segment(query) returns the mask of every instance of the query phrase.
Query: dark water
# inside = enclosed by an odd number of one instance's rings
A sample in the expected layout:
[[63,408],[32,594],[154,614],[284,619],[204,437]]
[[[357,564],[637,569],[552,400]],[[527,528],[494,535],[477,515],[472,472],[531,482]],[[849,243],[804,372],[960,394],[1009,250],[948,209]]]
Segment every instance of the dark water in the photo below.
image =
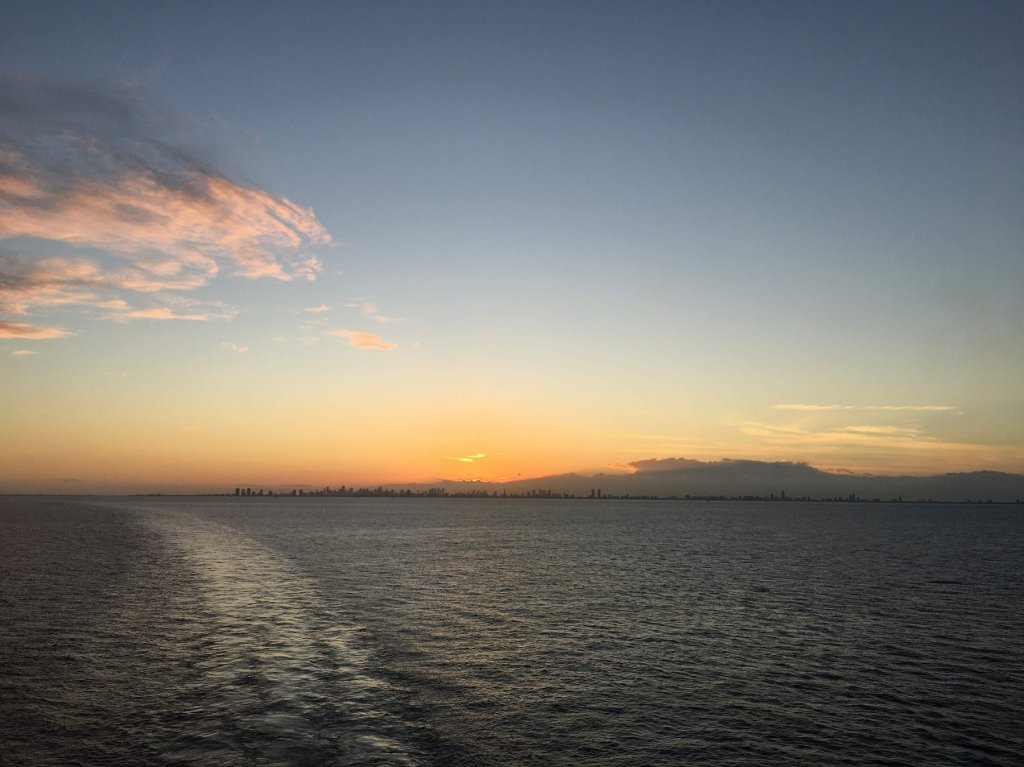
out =
[[447,501],[325,499],[0,499],[0,763],[7,765],[272,765],[856,765],[1024,765],[1024,511],[1020,507],[895,505]]

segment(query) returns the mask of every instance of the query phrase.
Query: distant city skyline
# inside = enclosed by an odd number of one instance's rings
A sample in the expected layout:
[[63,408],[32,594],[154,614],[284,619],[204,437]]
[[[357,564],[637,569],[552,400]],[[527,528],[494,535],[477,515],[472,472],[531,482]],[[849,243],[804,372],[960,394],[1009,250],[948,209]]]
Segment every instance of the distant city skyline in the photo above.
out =
[[1024,472],[1024,151],[1024,8],[1014,3],[447,3],[147,4],[7,2],[0,12],[0,454],[0,492],[108,488],[369,485],[454,481],[508,482],[550,475],[642,472],[659,462],[800,461],[825,470],[905,476],[978,471]]

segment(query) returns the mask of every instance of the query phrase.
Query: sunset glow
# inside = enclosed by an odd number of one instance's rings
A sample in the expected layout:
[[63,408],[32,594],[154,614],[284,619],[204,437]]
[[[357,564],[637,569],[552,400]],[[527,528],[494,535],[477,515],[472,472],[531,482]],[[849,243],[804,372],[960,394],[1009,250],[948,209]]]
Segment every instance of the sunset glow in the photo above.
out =
[[[283,5],[246,12],[131,8],[123,26],[70,4],[36,15],[0,11],[5,37],[0,64],[0,492],[426,483],[443,479],[496,482],[567,473],[628,473],[649,459],[792,461],[856,473],[919,474],[981,470],[1024,472],[1024,226],[1020,211],[1022,125],[1017,44],[996,11],[979,9],[973,27],[950,14],[879,8],[871,19],[844,7],[825,12],[815,37],[802,27],[803,10],[680,4],[586,8],[587,22],[537,6],[441,6],[412,23],[403,4],[329,4],[293,17]],[[286,29],[301,47],[268,37],[267,29]]]

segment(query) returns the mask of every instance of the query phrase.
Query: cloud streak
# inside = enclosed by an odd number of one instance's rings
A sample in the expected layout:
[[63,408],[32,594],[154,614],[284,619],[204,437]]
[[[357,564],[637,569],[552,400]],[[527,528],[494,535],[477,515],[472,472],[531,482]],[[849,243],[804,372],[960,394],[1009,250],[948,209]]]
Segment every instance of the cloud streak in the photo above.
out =
[[352,347],[360,349],[389,350],[397,349],[397,344],[387,341],[378,335],[367,332],[340,328],[326,331],[327,336],[328,335],[347,339]]
[[[201,302],[167,291],[171,288],[188,289],[199,285],[187,280],[156,280],[130,268],[105,270],[93,259],[55,257],[34,259],[0,254],[0,313],[23,315],[41,307],[83,306],[103,310],[101,316],[110,319],[152,318],[157,319],[231,319],[237,312],[217,302]],[[184,306],[190,310],[183,314],[180,309]],[[132,299],[132,303],[122,297],[127,294]]]
[[70,305],[103,306],[113,300],[151,296],[148,305],[113,313],[123,317],[190,319],[222,318],[223,312],[195,312],[185,316],[151,298],[165,291],[188,291],[205,286],[220,274],[257,278],[314,280],[322,267],[312,248],[332,242],[312,210],[259,188],[234,182],[165,138],[158,117],[131,95],[50,82],[27,82],[0,77],[0,239],[22,238],[35,243],[31,251],[50,250],[45,256],[0,254],[0,312],[23,314],[37,308]]
[[167,307],[154,307],[143,309],[133,309],[113,316],[117,319],[140,319],[163,320],[206,321],[230,318],[232,314],[221,314],[210,312],[186,313],[178,313]]
[[914,427],[898,427],[883,425],[854,425],[818,430],[795,425],[776,425],[753,422],[741,424],[740,431],[746,436],[757,439],[760,443],[778,449],[811,449],[819,453],[843,454],[852,449],[872,451],[877,455],[894,455],[919,456],[939,453],[950,454],[979,454],[996,450],[992,446],[950,441],[929,435]]
[[831,404],[827,405],[794,403],[796,404],[773,404],[772,409],[779,410],[810,412],[833,411],[880,411],[899,412],[903,411],[918,412],[947,412],[956,410],[955,406],[943,405],[853,405]]
[[446,456],[447,461],[448,460],[465,463],[474,463],[479,460],[486,458],[486,454],[480,453],[461,457]]
[[73,334],[61,328],[40,326],[27,323],[18,322],[0,321],[0,338],[41,339],[52,339],[64,337]]
[[343,304],[347,308],[359,310],[365,316],[374,321],[379,323],[386,324],[400,321],[396,318],[384,315],[380,312],[376,304],[369,300],[362,298],[355,298]]

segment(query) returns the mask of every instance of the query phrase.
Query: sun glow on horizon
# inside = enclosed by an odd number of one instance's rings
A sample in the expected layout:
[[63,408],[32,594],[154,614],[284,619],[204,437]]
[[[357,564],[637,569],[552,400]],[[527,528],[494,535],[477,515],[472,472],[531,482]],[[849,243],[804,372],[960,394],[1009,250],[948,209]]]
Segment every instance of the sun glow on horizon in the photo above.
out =
[[[1001,7],[971,7],[972,24],[924,7],[826,8],[795,35],[786,9],[655,3],[641,9],[591,8],[581,26],[574,12],[529,4],[459,13],[393,4],[314,4],[301,15],[273,5],[256,14],[146,5],[128,23],[107,13],[82,14],[74,4],[1,10],[0,88],[0,492],[29,485],[335,485],[504,480],[619,471],[648,460],[799,462],[858,473],[918,475],[987,469],[1024,473],[1024,259],[1017,143],[1006,126],[1024,125],[1015,57],[1020,24]],[[753,29],[758,42],[737,59],[735,45]],[[627,17],[630,34],[606,46]]]

